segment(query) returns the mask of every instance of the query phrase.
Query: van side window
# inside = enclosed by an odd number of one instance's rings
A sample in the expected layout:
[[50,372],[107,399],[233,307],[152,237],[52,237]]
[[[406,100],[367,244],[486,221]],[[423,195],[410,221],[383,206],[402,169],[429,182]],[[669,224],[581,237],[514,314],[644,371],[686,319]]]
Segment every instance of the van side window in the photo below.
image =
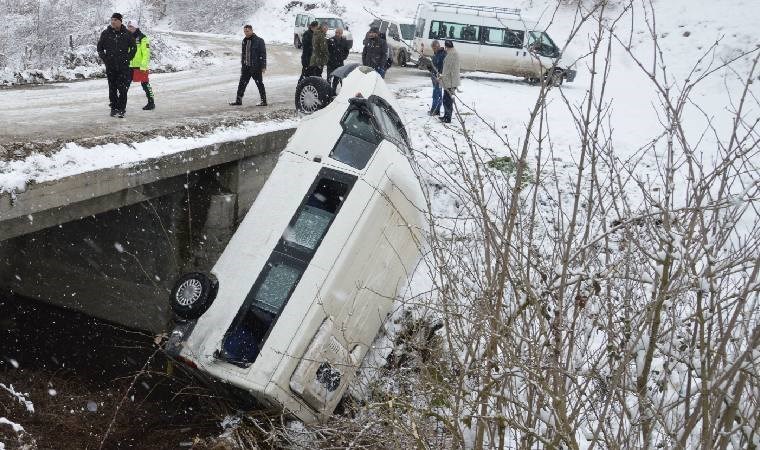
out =
[[522,48],[524,36],[524,32],[520,30],[515,30],[487,27],[481,27],[481,33],[482,43],[487,45],[508,47],[515,48]]
[[329,169],[322,169],[301,205],[291,220],[287,229],[271,254],[264,267],[258,275],[241,308],[226,333],[221,348],[216,356],[228,362],[241,367],[247,367],[255,361],[271,330],[288,301],[348,195],[357,178]]
[[552,58],[559,56],[559,50],[547,33],[539,31],[531,31],[529,34],[528,48],[541,56]]
[[329,156],[334,159],[360,170],[364,168],[370,159],[381,140],[380,133],[371,115],[365,110],[358,108],[352,108],[345,114],[341,124],[343,128],[343,133],[334,147]]
[[285,246],[313,252],[318,246],[346,196],[349,187],[344,183],[326,178],[319,181],[317,186],[307,199],[300,211],[294,218],[283,236],[283,242]]
[[400,40],[400,35],[399,30],[396,24],[390,24],[388,31],[388,36],[395,39]]
[[382,131],[383,135],[388,139],[403,149],[409,145],[408,141],[408,137],[404,126],[398,115],[395,111],[386,101],[379,97],[373,96],[370,99],[373,114]]
[[474,25],[437,21],[432,21],[429,36],[430,39],[449,39],[459,41],[468,41],[477,42],[480,38],[480,28]]

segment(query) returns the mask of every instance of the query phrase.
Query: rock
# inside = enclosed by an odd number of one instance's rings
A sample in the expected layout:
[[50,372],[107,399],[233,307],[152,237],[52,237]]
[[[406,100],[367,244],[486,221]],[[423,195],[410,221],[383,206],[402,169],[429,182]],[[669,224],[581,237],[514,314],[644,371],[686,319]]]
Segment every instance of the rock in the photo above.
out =
[[690,31],[687,31],[683,32],[682,36],[684,37],[688,37],[692,34],[691,33]]

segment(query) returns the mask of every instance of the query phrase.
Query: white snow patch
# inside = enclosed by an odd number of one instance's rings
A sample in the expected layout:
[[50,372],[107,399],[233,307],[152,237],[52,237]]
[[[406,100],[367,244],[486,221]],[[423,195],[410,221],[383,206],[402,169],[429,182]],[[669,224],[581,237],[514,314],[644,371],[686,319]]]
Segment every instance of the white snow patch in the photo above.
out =
[[90,148],[83,147],[73,143],[66,144],[60,151],[50,156],[37,153],[33,154],[22,160],[0,162],[0,193],[9,192],[23,192],[28,184],[46,182],[101,169],[117,167],[128,167],[142,161],[196,148],[220,143],[245,139],[252,136],[294,127],[298,124],[295,118],[277,121],[263,122],[245,122],[237,126],[222,128],[206,136],[198,138],[194,137],[173,138],[157,137],[144,142],[129,144],[106,144]]
[[20,393],[16,391],[12,385],[7,386],[0,382],[0,387],[9,393],[13,397],[17,399],[21,404],[25,406],[27,412],[31,413],[35,412],[33,403],[26,398],[30,395],[28,394]]
[[[9,425],[13,430],[16,433],[24,432],[25,431],[23,427],[23,426],[11,421],[8,419],[4,417],[0,417],[0,425]],[[0,447],[0,449],[2,448],[4,447]]]

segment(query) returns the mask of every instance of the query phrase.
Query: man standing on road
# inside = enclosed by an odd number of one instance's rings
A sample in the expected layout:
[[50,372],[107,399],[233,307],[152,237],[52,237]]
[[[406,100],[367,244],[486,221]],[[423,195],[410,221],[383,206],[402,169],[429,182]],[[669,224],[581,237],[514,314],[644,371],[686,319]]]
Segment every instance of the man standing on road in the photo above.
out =
[[[329,79],[331,73],[336,69],[343,66],[345,61],[349,54],[349,48],[347,40],[343,36],[343,28],[337,28],[333,37],[328,40],[328,50],[329,56],[327,66],[327,78]],[[339,79],[335,76],[332,81],[332,85],[333,89],[336,89]]]
[[302,39],[302,53],[301,57],[302,67],[302,73],[299,81],[308,76],[309,76],[309,70],[313,48],[313,39],[314,31],[319,25],[317,21],[312,21],[309,25],[308,29],[304,32]]
[[133,35],[123,26],[122,15],[118,13],[114,13],[111,18],[111,24],[103,31],[97,44],[97,49],[100,59],[105,63],[109,89],[109,98],[112,117],[117,116],[123,118],[126,110],[128,89],[131,82],[130,62],[136,53],[136,47]]
[[138,21],[134,20],[130,20],[127,25],[127,29],[135,37],[136,52],[130,64],[132,71],[132,81],[140,83],[146,95],[148,103],[143,108],[143,110],[151,110],[155,109],[154,96],[149,80],[150,46],[148,37],[140,30]]
[[443,65],[443,69],[440,76],[440,80],[444,91],[443,98],[444,116],[440,118],[441,122],[446,123],[451,123],[453,112],[453,96],[457,88],[460,84],[460,63],[458,54],[451,40],[446,40],[444,45],[446,54]]
[[265,73],[267,64],[265,43],[263,39],[259,37],[254,33],[251,25],[245,25],[243,30],[245,37],[242,41],[241,72],[236,98],[236,100],[229,105],[237,106],[242,105],[242,101],[247,85],[252,77],[257,85],[261,101],[256,106],[267,106],[267,101],[265,89],[263,82],[263,74]]
[[328,29],[326,25],[322,23],[314,32],[312,40],[312,46],[313,48],[310,60],[309,76],[317,76],[321,77],[324,67],[328,63],[329,57],[327,38],[326,34]]
[[386,64],[388,56],[388,48],[387,43],[380,35],[380,31],[378,27],[372,27],[364,41],[364,47],[362,55],[362,64],[369,67],[373,68],[380,76],[384,78],[386,70]]
[[442,88],[438,78],[439,74],[443,72],[443,68],[446,52],[440,45],[439,41],[434,40],[431,45],[433,53],[432,61],[433,69],[431,70],[432,74],[433,92],[431,109],[429,113],[430,116],[439,116],[442,104]]

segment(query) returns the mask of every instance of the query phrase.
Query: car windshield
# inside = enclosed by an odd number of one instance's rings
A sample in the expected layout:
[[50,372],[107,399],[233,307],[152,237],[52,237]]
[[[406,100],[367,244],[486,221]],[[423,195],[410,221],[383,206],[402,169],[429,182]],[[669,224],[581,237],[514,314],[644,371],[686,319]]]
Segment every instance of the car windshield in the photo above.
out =
[[416,28],[414,24],[400,24],[400,30],[402,38],[402,39],[407,40],[411,40],[414,38],[415,30]]
[[326,24],[329,29],[335,29],[340,28],[345,29],[344,24],[342,20],[337,18],[316,18],[315,20],[321,24]]

